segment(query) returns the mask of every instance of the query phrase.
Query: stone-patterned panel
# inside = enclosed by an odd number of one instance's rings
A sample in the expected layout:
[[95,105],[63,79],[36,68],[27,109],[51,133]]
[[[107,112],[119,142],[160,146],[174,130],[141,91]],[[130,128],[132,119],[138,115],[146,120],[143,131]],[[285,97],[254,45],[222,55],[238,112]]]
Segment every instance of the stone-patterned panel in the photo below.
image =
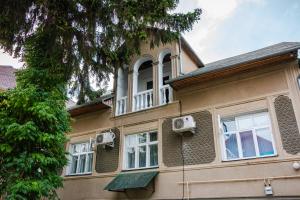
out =
[[192,114],[196,122],[196,130],[194,135],[181,136],[177,134],[172,131],[172,119],[167,119],[163,122],[162,127],[162,141],[163,161],[165,165],[169,167],[178,166],[182,166],[183,162],[182,155],[184,156],[184,165],[195,165],[199,164],[210,163],[214,161],[216,155],[215,152],[213,129],[212,114],[208,111],[203,111],[196,113]]
[[292,154],[296,154],[300,152],[300,136],[298,127],[291,99],[290,98],[286,96],[281,95],[276,98],[274,103],[275,107],[276,114],[282,141],[283,147],[287,153]]
[[[113,148],[108,148],[110,147],[104,148],[102,146],[98,146],[97,148],[96,157],[96,162],[95,169],[97,173],[104,173],[113,172],[117,170],[118,169],[119,157],[120,134],[120,133],[119,129],[115,128],[111,130],[115,133],[115,143]],[[107,131],[103,131],[101,132],[106,132],[110,130],[105,130]]]

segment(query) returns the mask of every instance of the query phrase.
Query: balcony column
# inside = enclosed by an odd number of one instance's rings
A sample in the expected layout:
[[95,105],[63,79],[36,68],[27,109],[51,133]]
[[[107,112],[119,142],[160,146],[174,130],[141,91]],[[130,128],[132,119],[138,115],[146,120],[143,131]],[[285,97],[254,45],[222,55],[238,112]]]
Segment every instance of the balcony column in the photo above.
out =
[[175,78],[179,76],[179,64],[178,55],[173,55],[169,58],[171,58],[171,62],[172,74],[172,78]]
[[132,69],[131,68],[128,72],[128,86],[127,101],[127,113],[133,111],[133,98],[134,94],[133,90],[134,80],[133,75],[134,77],[134,70]]
[[153,75],[153,106],[155,106],[159,105],[159,61],[157,61],[152,63]]

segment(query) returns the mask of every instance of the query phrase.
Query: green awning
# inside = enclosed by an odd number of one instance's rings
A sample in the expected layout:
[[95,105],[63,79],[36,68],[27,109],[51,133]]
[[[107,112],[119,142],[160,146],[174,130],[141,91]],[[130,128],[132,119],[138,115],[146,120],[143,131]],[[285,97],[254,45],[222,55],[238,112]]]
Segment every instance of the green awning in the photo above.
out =
[[104,189],[104,190],[115,191],[124,191],[127,189],[146,188],[149,184],[156,176],[159,173],[157,172],[140,172],[138,173],[121,173],[116,176]]

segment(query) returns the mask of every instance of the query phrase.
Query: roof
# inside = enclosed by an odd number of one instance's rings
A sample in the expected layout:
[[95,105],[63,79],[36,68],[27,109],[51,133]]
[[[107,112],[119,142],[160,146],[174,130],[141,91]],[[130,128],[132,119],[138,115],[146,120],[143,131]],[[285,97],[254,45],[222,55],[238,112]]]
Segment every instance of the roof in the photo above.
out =
[[5,90],[10,89],[16,87],[16,79],[15,75],[16,69],[11,66],[1,65],[0,66],[0,89],[4,89]]
[[289,53],[297,51],[300,47],[300,42],[284,42],[273,45],[247,53],[228,58],[217,61],[207,64],[203,67],[182,76],[177,77],[166,82],[171,84],[175,82],[193,77],[196,77],[205,74],[222,71],[222,70],[230,68],[233,68],[240,65],[249,63],[269,58]]
[[87,113],[92,112],[98,111],[102,109],[107,109],[111,108],[111,105],[105,101],[107,100],[114,97],[114,95],[112,94],[106,94],[98,98],[95,99],[95,100],[79,105],[74,105],[66,108],[73,118],[74,117],[83,114]]

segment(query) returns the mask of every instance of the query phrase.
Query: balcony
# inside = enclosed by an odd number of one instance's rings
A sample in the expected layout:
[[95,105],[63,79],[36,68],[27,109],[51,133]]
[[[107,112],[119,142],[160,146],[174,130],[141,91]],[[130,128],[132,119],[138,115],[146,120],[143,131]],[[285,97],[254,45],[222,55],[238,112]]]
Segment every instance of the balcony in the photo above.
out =
[[150,108],[153,106],[153,89],[151,89],[149,90],[143,91],[138,93],[134,95],[133,104],[133,110],[136,111],[145,109]]
[[121,98],[117,100],[116,105],[116,114],[118,115],[122,115],[126,113],[127,111],[127,107],[128,99],[126,95],[125,97],[121,97]]
[[116,99],[116,106],[115,113],[117,116],[126,114],[128,112],[134,112],[147,109],[158,106],[167,104],[173,101],[173,92],[171,87],[165,82],[171,79],[174,75],[172,69],[171,54],[169,50],[160,53],[159,57],[157,62],[153,62],[153,57],[146,55],[140,58],[135,62],[133,66],[119,68],[118,72],[118,76],[116,88],[117,92]]

